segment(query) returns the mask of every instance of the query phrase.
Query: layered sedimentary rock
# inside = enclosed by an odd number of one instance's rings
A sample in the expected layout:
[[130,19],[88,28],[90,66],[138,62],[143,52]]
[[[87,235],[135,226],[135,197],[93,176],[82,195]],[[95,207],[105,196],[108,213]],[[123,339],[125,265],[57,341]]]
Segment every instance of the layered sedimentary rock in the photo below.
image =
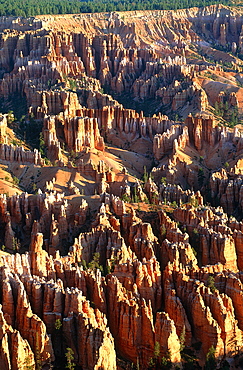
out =
[[[172,216],[184,228],[182,233],[175,221],[161,211],[159,215],[163,240],[154,236],[151,225],[144,223],[134,215],[126,225],[130,225],[130,234],[126,233],[124,228],[114,231],[114,218],[121,218],[121,226],[125,221],[126,209],[120,212],[111,196],[105,195],[100,198],[105,202],[101,206],[94,222],[92,232],[81,233],[69,250],[67,257],[60,257],[57,252],[50,256],[43,248],[44,244],[39,223],[33,222],[30,251],[23,255],[9,255],[5,253],[1,255],[2,297],[2,309],[6,323],[3,327],[9,327],[2,342],[1,362],[14,364],[9,353],[9,336],[18,329],[18,351],[24,346],[30,353],[30,359],[38,358],[40,350],[36,346],[31,331],[33,326],[41,344],[41,357],[43,364],[54,359],[53,355],[63,353],[57,338],[64,338],[68,346],[73,349],[75,362],[85,368],[116,368],[114,344],[122,356],[135,364],[138,360],[142,368],[147,368],[155,349],[160,346],[159,358],[166,357],[169,350],[173,364],[180,364],[180,337],[185,331],[185,344],[190,347],[193,340],[203,343],[199,352],[204,359],[210,347],[214,345],[218,359],[234,355],[237,348],[242,347],[241,336],[242,319],[240,312],[241,283],[238,273],[237,260],[238,252],[240,257],[240,244],[235,248],[242,226],[235,224],[223,213],[219,216],[219,209],[190,206],[175,209]],[[226,240],[229,235],[232,245],[226,243],[216,248],[213,241],[208,245],[209,255],[205,253],[204,240],[208,232],[215,233],[220,232]],[[20,211],[24,205],[32,213],[30,200],[26,197],[19,200],[15,196],[9,204],[20,204]],[[195,228],[199,234],[198,256],[196,259],[190,243],[194,246],[193,235]],[[21,221],[21,215],[10,206],[10,225]],[[6,199],[3,196],[1,204],[1,218],[8,212]],[[216,292],[209,283],[209,277],[214,273]],[[19,320],[18,315],[28,318],[28,325]],[[51,248],[51,241],[45,240],[45,249]],[[99,268],[106,269],[106,276],[102,278]],[[61,321],[62,325],[61,329],[56,329],[57,320]],[[197,263],[201,257],[200,264],[210,266],[199,268]],[[96,355],[92,350],[94,343],[97,348]],[[90,307],[89,300],[95,306],[95,310]],[[81,263],[89,269],[79,267]],[[152,315],[157,312],[155,322]],[[217,255],[217,250],[221,250],[221,254]],[[222,265],[213,265],[220,261]],[[229,268],[233,272],[228,276]],[[38,201],[42,205],[40,195]],[[162,280],[160,266],[163,272]],[[58,203],[54,206],[58,209]],[[189,234],[185,233],[185,227]]]
[[[242,211],[242,185],[241,166],[237,167],[237,163],[234,169],[233,167],[229,173],[224,169],[218,172],[213,173],[210,179],[210,187],[212,198],[217,198],[222,206],[229,214],[233,213],[235,208],[238,207]],[[236,170],[239,168],[239,171]]]
[[52,147],[55,146],[57,147],[57,154],[55,159],[61,160],[60,143],[57,137],[56,129],[58,128],[59,134],[60,136],[64,137],[63,144],[68,150],[78,152],[82,151],[85,147],[93,148],[104,151],[104,141],[100,134],[98,126],[97,119],[93,118],[84,117],[75,117],[71,119],[60,114],[59,116],[49,116],[44,119],[44,139],[47,147],[53,150]]
[[0,156],[1,160],[11,162],[16,162],[25,164],[32,163],[36,165],[43,165],[44,161],[41,157],[41,155],[36,148],[34,151],[30,151],[26,150],[22,147],[14,146],[10,144],[11,145],[4,144],[0,144]]
[[[1,170],[20,177],[20,185],[27,191],[19,195],[8,196],[3,174],[0,191],[0,328],[0,368],[25,370],[29,367],[65,366],[67,350],[73,352],[73,362],[84,369],[116,369],[137,367],[144,369],[162,367],[164,363],[182,368],[189,352],[192,367],[203,367],[213,346],[218,368],[227,360],[237,367],[237,362],[242,360],[242,334],[243,326],[242,303],[243,234],[242,213],[243,204],[242,169],[243,142],[242,127],[236,124],[242,110],[240,60],[236,54],[242,50],[242,11],[221,6],[213,6],[203,9],[180,10],[173,12],[157,11],[66,16],[40,17],[29,20],[6,18],[0,19],[0,67],[1,71],[0,96],[10,103],[21,96],[27,105],[25,123],[29,128],[34,123],[41,128],[46,148],[39,148],[50,158],[44,162],[39,151],[11,145],[19,121],[11,122],[11,113],[0,117],[0,152]],[[225,53],[230,48],[234,54]]]

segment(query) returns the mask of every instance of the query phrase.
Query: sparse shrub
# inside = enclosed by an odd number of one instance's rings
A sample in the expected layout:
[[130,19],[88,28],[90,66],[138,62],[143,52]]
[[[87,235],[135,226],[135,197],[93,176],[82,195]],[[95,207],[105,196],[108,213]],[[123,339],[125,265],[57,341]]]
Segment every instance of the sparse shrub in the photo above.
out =
[[195,257],[197,257],[197,252],[192,246],[192,251]]
[[193,234],[196,235],[198,235],[198,231],[195,227],[193,230]]
[[178,207],[176,201],[173,201],[171,204],[172,207],[177,208]]
[[62,323],[60,319],[57,319],[55,322],[55,328],[57,331],[61,331],[60,330],[62,327]]
[[49,165],[50,166],[51,165],[51,161],[49,159],[45,157],[44,159],[45,165]]
[[36,194],[37,192],[37,187],[36,183],[33,183],[32,188],[34,193]]
[[148,175],[146,166],[144,166],[144,169],[143,180],[145,184],[148,180]]
[[18,185],[20,181],[16,176],[13,176],[13,181],[14,185]]
[[11,123],[15,121],[15,117],[13,111],[9,111],[7,115],[7,123],[11,125]]
[[14,236],[12,243],[12,247],[15,252],[17,252],[19,249],[21,245],[20,244],[19,240],[15,237]]
[[103,266],[101,265],[99,265],[100,253],[97,252],[93,254],[93,258],[91,262],[89,262],[88,267],[90,269],[94,271],[96,271],[98,268],[103,274]]
[[86,261],[82,259],[81,264],[83,267],[85,271],[87,269],[87,265]]
[[166,186],[167,182],[166,177],[162,177],[160,181],[162,181],[160,182]]
[[70,79],[68,80],[69,84],[71,90],[76,91],[78,86],[77,83],[77,81],[73,79]]
[[131,201],[130,197],[126,194],[123,194],[121,198],[124,202],[130,203]]
[[137,189],[135,186],[134,191],[134,203],[138,203],[139,199],[137,193]]
[[216,289],[215,284],[215,280],[213,276],[209,275],[208,279],[207,280],[207,285],[210,289],[212,292],[213,293],[214,293]]
[[35,368],[35,366],[30,364],[30,357],[27,356],[25,359],[24,366],[24,370],[34,370]]
[[160,353],[160,344],[157,340],[155,343],[154,350],[154,357],[157,358],[159,357]]
[[197,208],[198,206],[198,199],[197,199],[193,197],[190,199],[190,203],[193,207]]
[[214,370],[216,367],[215,350],[215,349],[212,345],[209,349],[209,350],[206,356],[205,370]]

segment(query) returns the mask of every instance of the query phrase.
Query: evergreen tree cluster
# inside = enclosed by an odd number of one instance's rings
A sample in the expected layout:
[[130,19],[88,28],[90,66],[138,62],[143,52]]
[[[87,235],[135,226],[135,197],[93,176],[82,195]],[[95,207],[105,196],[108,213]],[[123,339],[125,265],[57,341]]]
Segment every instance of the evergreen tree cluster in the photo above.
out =
[[214,1],[210,0],[174,0],[176,1],[165,0],[91,0],[87,1],[83,0],[27,0],[0,0],[0,16],[20,16],[27,17],[45,14],[68,14],[85,13],[104,12],[119,11],[142,10],[168,10],[206,6],[219,3],[229,5],[229,1],[225,0],[218,0]]

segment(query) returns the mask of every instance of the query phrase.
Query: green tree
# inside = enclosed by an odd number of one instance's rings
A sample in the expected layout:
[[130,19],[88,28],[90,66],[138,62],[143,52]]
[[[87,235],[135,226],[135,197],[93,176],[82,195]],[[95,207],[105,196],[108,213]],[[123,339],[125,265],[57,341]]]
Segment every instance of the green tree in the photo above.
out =
[[167,182],[166,177],[162,177],[160,181],[161,181],[161,184],[164,184],[166,187]]
[[13,176],[13,183],[14,185],[18,185],[20,181],[16,176]]
[[15,252],[19,251],[21,244],[20,246],[20,241],[16,238],[18,237],[14,237],[12,241],[12,248]]
[[9,111],[7,115],[7,123],[11,125],[11,123],[15,121],[15,117],[13,111]]
[[37,185],[38,184],[34,183],[33,182],[32,189],[35,195],[37,192]]
[[212,345],[209,349],[209,350],[206,356],[205,370],[215,370],[216,368],[215,350],[215,349]]
[[172,366],[171,357],[170,351],[168,351],[168,353],[164,356],[162,357],[160,361],[161,369],[171,369]]
[[30,364],[30,358],[28,357],[25,358],[24,366],[25,366],[24,370],[34,370],[35,368],[35,366]]
[[154,357],[157,358],[159,357],[160,353],[160,344],[157,340],[155,343],[154,350]]
[[62,323],[60,319],[57,319],[55,322],[55,329],[58,331],[60,331],[62,327]]
[[97,252],[93,254],[93,258],[90,263],[89,261],[88,268],[89,268],[94,271],[97,271],[95,270],[100,269],[103,274],[103,266],[99,264],[100,257],[100,253]]
[[127,194],[126,193],[122,195],[121,199],[125,202],[130,203],[131,202],[131,198],[127,195],[129,194]]
[[192,249],[193,252],[198,261],[199,265],[201,262],[201,256],[200,239],[200,235],[197,229],[195,227],[190,235],[190,242]]
[[82,265],[84,270],[87,270],[87,264],[86,260],[82,259],[81,261],[81,265]]
[[42,368],[42,355],[40,351],[40,346],[38,333],[36,333],[36,337],[35,350],[35,358],[36,366],[36,370],[41,370]]
[[45,157],[46,155],[46,149],[44,139],[43,133],[41,132],[39,136],[39,150],[42,157]]
[[77,81],[73,79],[70,79],[68,80],[69,84],[71,90],[76,91],[78,86],[77,83]]
[[[180,0],[173,2],[168,2],[168,0],[162,0],[158,2],[157,0],[145,1],[136,1],[124,0],[122,3],[115,0],[108,0],[84,1],[80,2],[76,0],[69,1],[67,0],[39,0],[37,5],[36,0],[28,0],[28,2],[20,0],[0,0],[0,15],[10,16],[20,16],[29,17],[41,14],[62,14],[71,13],[75,14],[80,13],[106,12],[131,10],[166,9],[177,9],[186,8],[194,6],[203,6],[218,3],[223,3],[229,5],[225,0],[184,0]],[[225,66],[232,68],[232,63],[223,62]]]
[[193,196],[192,198],[191,196],[190,203],[193,207],[198,207],[198,199],[197,199]]
[[142,167],[144,168],[143,180],[145,184],[148,180],[147,166],[146,168],[146,166]]
[[180,344],[180,352],[182,352],[184,350],[185,346],[185,333],[186,335],[185,325],[184,325],[179,338]]
[[213,293],[214,293],[216,289],[215,284],[215,280],[213,276],[211,275],[209,275],[207,281],[207,286],[209,287],[212,292]]
[[158,364],[158,360],[160,355],[160,343],[157,341],[156,340],[154,347],[154,354],[152,358],[150,358],[148,366],[150,367],[148,368],[153,368]]
[[134,191],[134,203],[138,203],[139,199],[137,193],[137,189],[135,186]]
[[195,257],[197,257],[197,250],[196,252],[195,248],[192,247],[192,251]]
[[73,362],[74,358],[74,351],[70,348],[68,347],[65,354],[66,360],[67,361],[66,368],[70,370],[74,370],[75,368],[75,363]]

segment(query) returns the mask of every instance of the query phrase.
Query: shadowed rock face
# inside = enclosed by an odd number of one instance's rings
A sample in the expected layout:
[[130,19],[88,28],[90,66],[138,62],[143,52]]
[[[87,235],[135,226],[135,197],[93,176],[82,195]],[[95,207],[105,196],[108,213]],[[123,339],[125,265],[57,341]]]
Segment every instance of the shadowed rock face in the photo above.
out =
[[[103,367],[109,369],[116,368],[116,355],[135,363],[138,359],[142,368],[146,368],[159,343],[160,352],[158,358],[163,358],[169,350],[173,364],[181,364],[180,337],[184,333],[186,346],[191,347],[194,341],[201,342],[201,348],[196,351],[200,361],[204,361],[210,347],[214,345],[218,359],[234,356],[242,345],[241,280],[239,268],[242,244],[238,243],[243,230],[241,222],[232,222],[220,208],[186,205],[174,210],[170,217],[162,210],[158,214],[162,232],[157,239],[150,224],[144,222],[133,213],[120,213],[116,200],[106,194],[106,201],[101,206],[96,216],[96,220],[90,232],[81,233],[74,241],[67,256],[61,257],[58,251],[60,244],[52,244],[53,234],[43,243],[40,221],[33,221],[29,251],[21,255],[1,252],[1,299],[2,329],[1,360],[4,364],[8,362],[14,367],[14,358],[21,357],[18,367],[25,369],[24,353],[32,361],[40,361],[44,365],[60,357],[68,346],[74,351],[74,362],[87,369]],[[7,205],[1,216],[8,214],[10,226],[17,219],[16,206],[11,212]],[[98,252],[98,263],[106,273],[103,277],[93,261]],[[64,226],[58,222],[56,235],[60,236]],[[121,226],[121,231],[114,230],[114,217]],[[22,198],[10,198],[12,202],[19,202],[22,209]],[[32,205],[28,196],[25,201],[26,210]],[[21,212],[18,218],[18,224],[24,223]],[[129,216],[130,220],[124,229],[124,220]],[[213,285],[209,283],[212,274],[215,281]],[[194,255],[192,247],[197,249],[198,257]],[[80,263],[89,264],[87,271]],[[183,233],[178,227],[177,221],[182,225]],[[51,202],[46,192],[46,202]],[[4,198],[0,209],[4,209]],[[65,212],[70,207],[66,203]],[[63,324],[58,329],[57,323]],[[198,239],[195,246],[195,235]],[[50,249],[53,255],[47,254]]]
[[[0,298],[0,369],[15,370],[60,368],[66,365],[68,352],[77,366],[83,369],[132,369],[135,365],[142,369],[159,368],[171,361],[173,367],[183,369],[190,353],[190,367],[202,369],[213,346],[218,364],[228,360],[234,367],[241,360],[243,320],[242,310],[243,226],[242,220],[243,200],[242,158],[243,152],[242,126],[235,119],[241,119],[242,99],[241,77],[242,29],[242,10],[219,5],[205,8],[173,11],[155,11],[84,15],[40,16],[30,20],[8,18],[0,19],[0,97],[12,106],[19,95],[26,101],[28,110],[25,118],[11,123],[11,112],[0,116]],[[39,148],[28,147],[19,137],[32,130],[38,134],[38,123],[43,128]]]

